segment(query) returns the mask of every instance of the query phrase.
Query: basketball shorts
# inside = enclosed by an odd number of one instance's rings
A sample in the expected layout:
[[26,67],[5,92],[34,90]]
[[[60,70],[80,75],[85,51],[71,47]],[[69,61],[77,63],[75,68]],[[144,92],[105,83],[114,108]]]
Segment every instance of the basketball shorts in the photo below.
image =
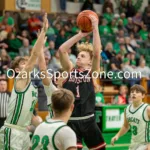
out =
[[77,146],[78,148],[82,148],[82,140],[83,138],[86,145],[89,149],[93,149],[98,150],[101,148],[105,147],[106,145],[106,144],[103,137],[102,138],[102,134],[95,120],[95,119],[94,115],[93,117],[87,119],[81,120],[69,120],[68,125],[69,126],[73,129],[76,134],[77,138]]
[[137,143],[133,143],[129,146],[129,150],[147,150],[148,144],[141,144]]
[[27,132],[14,128],[12,128],[4,126],[0,129],[0,150],[5,150],[3,149],[8,150],[29,150],[30,144],[30,133],[26,131]]

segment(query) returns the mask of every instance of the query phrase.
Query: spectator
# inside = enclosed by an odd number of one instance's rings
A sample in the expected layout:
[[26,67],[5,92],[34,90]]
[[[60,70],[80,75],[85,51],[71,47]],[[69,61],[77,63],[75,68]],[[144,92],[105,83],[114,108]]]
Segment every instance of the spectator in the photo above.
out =
[[113,35],[118,33],[118,29],[116,20],[112,20],[111,23],[110,29],[111,31],[112,36]]
[[150,33],[149,31],[147,40],[144,41],[145,48],[150,48]]
[[120,51],[117,55],[116,53],[116,56],[112,57],[111,61],[110,62],[112,72],[113,71],[117,71],[121,70],[122,62],[122,57]]
[[148,32],[147,27],[146,25],[143,25],[142,28],[139,33],[140,36],[143,41],[146,40],[147,40],[148,36]]
[[130,45],[134,48],[140,48],[140,45],[138,45],[133,33],[134,32],[130,33]]
[[7,112],[9,100],[10,98],[10,94],[7,90],[7,81],[5,80],[0,80],[0,129],[4,124],[4,122],[7,116]]
[[31,45],[30,47],[29,40],[27,39],[23,39],[23,45],[20,49],[19,47],[19,55],[24,57],[25,56],[29,56],[29,52],[32,47]]
[[146,8],[145,6],[144,15],[148,12],[150,11],[150,0],[148,2],[148,6]]
[[8,36],[8,44],[9,48],[8,46],[8,52],[12,52],[12,51],[16,53],[19,53],[19,49],[22,45],[22,41],[19,40],[14,33],[9,33]]
[[137,65],[135,57],[135,53],[130,53],[130,63],[133,68],[136,68]]
[[42,9],[39,16],[37,17],[42,23],[43,21],[43,17],[45,13],[45,11],[46,10]]
[[102,93],[102,89],[97,83],[95,86],[95,104],[96,106],[100,106],[104,105],[105,102],[104,97]]
[[49,24],[49,27],[47,31],[46,36],[48,37],[48,41],[55,41],[56,37],[55,31],[53,27]]
[[106,9],[106,13],[103,14],[103,16],[107,21],[108,24],[110,24],[113,19],[114,16],[112,11],[108,6]]
[[135,14],[135,9],[133,5],[132,0],[129,0],[127,1],[126,14],[127,19],[129,17],[133,17]]
[[69,57],[73,65],[75,66],[76,62],[76,57],[73,53],[72,55],[72,49],[71,48],[69,49],[68,50]]
[[94,11],[93,4],[93,0],[85,0],[85,2],[84,2],[82,7],[81,10],[81,11],[86,10],[90,10]]
[[[121,20],[120,18],[118,21],[118,29],[120,31],[118,32],[122,32],[122,33],[123,34],[120,33],[118,33],[120,34],[123,36],[127,35],[128,34],[127,30],[124,25],[123,22],[122,18]],[[124,33],[121,31],[123,30],[124,32]]]
[[106,51],[104,51],[107,56],[110,61],[111,59],[114,55],[113,46],[111,42],[108,42],[106,45],[105,50]]
[[111,12],[114,12],[113,3],[112,4],[111,0],[105,0],[104,5],[103,3],[103,8],[102,12],[105,13],[106,13],[106,9],[109,7],[111,10]]
[[21,7],[21,9],[19,13],[18,14],[18,21],[17,22],[20,30],[28,30],[28,22],[27,22],[29,18],[29,13],[27,12],[26,11],[25,7]]
[[[136,71],[140,73],[141,77],[141,78],[145,78],[149,81],[147,81],[148,85],[148,88],[150,88],[150,68],[146,66],[146,64],[145,60],[140,60],[140,64],[136,69]],[[139,80],[140,80],[140,79],[139,78]]]
[[141,73],[141,78],[145,78],[150,79],[150,68],[146,66],[146,64],[145,60],[141,60],[140,63],[141,64],[137,67],[136,71]]
[[55,57],[52,57],[49,61],[48,68],[50,68],[52,72],[53,73],[61,69],[62,67],[60,61],[59,54],[58,50],[57,50],[54,56]]
[[42,22],[37,18],[35,13],[33,12],[30,13],[31,17],[31,18],[28,19],[28,25],[30,33],[31,33],[34,37],[40,28],[41,30],[42,24]]
[[107,26],[107,21],[108,20],[104,19],[103,18],[102,23],[99,27],[99,31],[101,35],[107,35],[111,33],[109,26]]
[[119,9],[119,13],[126,13],[127,9],[126,2],[125,0],[121,0],[120,2]]
[[128,18],[128,24],[127,22],[126,29],[128,30],[128,34],[129,33],[133,31],[134,25],[131,17]]
[[119,89],[119,94],[118,94],[115,96],[114,97],[112,103],[113,104],[120,105],[124,105],[129,103],[128,89],[126,85],[121,85]]
[[[0,19],[0,23],[2,23],[5,19],[5,23],[7,23],[7,25],[8,25],[12,27],[14,26],[14,19],[10,16],[10,12],[9,11],[5,11],[5,12],[4,16],[1,16]],[[6,21],[7,21],[8,22],[6,22]]]
[[55,44],[56,44],[55,47],[57,50],[60,46],[60,45],[64,43],[67,39],[65,35],[65,30],[63,29],[62,28],[59,32],[59,34],[56,39]]
[[120,44],[120,52],[123,59],[124,57],[127,53],[127,51],[124,44]]
[[133,22],[136,26],[137,25],[140,29],[142,25],[142,17],[141,12],[137,12],[133,18]]
[[143,20],[144,24],[148,27],[148,30],[150,30],[150,9],[149,12],[148,10],[144,16],[143,14]]
[[5,31],[1,31],[0,34],[0,48],[6,48],[4,49],[8,48],[7,35],[9,34]]
[[128,23],[128,19],[127,21],[125,13],[121,13],[120,18],[123,22],[123,24],[125,27]]
[[45,48],[48,49],[50,53],[51,56],[53,57],[54,56],[56,51],[55,46],[55,42],[53,41],[49,41],[49,43],[48,47]]
[[124,33],[120,33],[120,35],[121,37],[117,38],[118,40],[117,41],[119,42],[115,42],[113,46],[113,48],[115,52],[116,53],[120,52],[120,44],[125,44],[124,36],[122,37],[122,34]]
[[8,68],[9,70],[11,59],[6,50],[4,49],[3,48],[0,52],[1,61],[3,70],[4,70],[4,71],[6,75],[7,70]]
[[1,58],[2,59],[0,56],[0,79],[5,78],[6,78],[6,77],[3,67],[2,62]]
[[131,46],[130,41],[130,37],[125,37],[125,47],[128,53],[136,53],[133,47]]

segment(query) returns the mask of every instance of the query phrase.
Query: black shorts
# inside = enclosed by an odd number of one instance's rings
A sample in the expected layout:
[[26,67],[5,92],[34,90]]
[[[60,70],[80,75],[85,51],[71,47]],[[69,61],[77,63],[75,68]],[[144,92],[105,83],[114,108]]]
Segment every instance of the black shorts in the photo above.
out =
[[82,146],[82,139],[84,139],[84,141],[87,147],[91,149],[93,148],[96,149],[100,150],[99,149],[106,146],[106,144],[103,137],[102,138],[102,134],[95,120],[95,117],[91,117],[91,118],[83,120],[69,120],[68,125],[69,126],[73,129],[76,134],[77,138],[77,144],[78,148],[81,148]]

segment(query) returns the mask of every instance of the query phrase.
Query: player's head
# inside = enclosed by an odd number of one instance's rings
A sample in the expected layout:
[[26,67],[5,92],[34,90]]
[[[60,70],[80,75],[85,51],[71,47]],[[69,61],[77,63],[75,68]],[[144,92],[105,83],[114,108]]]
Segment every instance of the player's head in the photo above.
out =
[[91,67],[92,60],[93,54],[93,45],[90,43],[80,43],[82,44],[77,44],[77,48],[79,53],[78,54],[76,64],[78,67],[83,68]]
[[17,57],[12,61],[11,68],[17,73],[19,73],[25,66],[27,62],[27,59],[24,57],[19,56]]
[[132,86],[130,90],[130,96],[133,102],[142,101],[142,100],[145,96],[146,92],[143,86],[135,84],[135,85]]
[[60,89],[58,90],[54,92],[53,91],[52,98],[52,108],[54,112],[54,116],[57,117],[61,116],[62,115],[67,113],[69,116],[70,117],[74,108],[74,96],[72,92],[66,89]]

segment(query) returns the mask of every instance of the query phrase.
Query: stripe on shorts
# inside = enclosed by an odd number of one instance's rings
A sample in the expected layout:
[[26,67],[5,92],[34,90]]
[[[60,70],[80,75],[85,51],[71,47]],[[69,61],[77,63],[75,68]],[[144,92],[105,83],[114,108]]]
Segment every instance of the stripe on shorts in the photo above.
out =
[[5,128],[4,133],[4,150],[10,150],[10,143],[11,129],[9,128]]

